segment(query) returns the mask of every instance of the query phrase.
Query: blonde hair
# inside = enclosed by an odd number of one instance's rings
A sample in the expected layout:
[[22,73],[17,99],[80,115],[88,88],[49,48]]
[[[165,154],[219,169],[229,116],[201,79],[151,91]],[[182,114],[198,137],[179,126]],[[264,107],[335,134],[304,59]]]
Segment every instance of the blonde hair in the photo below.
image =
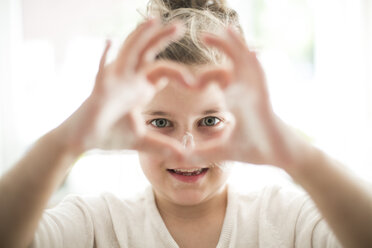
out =
[[241,33],[243,32],[239,23],[237,14],[234,10],[227,7],[224,0],[150,0],[147,7],[147,13],[149,17],[159,17],[165,25],[176,20],[183,22],[186,28],[185,34],[183,38],[177,41],[171,42],[167,48],[157,55],[157,59],[171,60],[189,65],[214,64],[219,64],[224,61],[225,57],[221,52],[206,46],[200,41],[200,33],[205,32],[218,34],[224,27],[231,26],[235,28]]

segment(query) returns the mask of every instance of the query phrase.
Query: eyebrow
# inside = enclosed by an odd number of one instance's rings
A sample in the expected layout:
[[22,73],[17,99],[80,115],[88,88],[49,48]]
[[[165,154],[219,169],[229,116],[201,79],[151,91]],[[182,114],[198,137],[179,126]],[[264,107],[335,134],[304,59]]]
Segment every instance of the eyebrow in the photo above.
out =
[[[162,111],[150,111],[152,110],[144,112],[142,113],[146,115],[161,116],[172,116],[172,115],[166,112]],[[221,111],[222,110],[214,109],[209,109],[211,110],[207,110],[203,112],[202,111],[202,115],[207,115],[211,114],[220,113]]]
[[168,113],[163,111],[147,111],[145,112],[142,113],[146,115],[163,116],[172,116]]
[[221,111],[222,110],[213,109],[209,109],[211,110],[207,110],[202,113],[203,115],[207,115],[211,114],[220,113]]

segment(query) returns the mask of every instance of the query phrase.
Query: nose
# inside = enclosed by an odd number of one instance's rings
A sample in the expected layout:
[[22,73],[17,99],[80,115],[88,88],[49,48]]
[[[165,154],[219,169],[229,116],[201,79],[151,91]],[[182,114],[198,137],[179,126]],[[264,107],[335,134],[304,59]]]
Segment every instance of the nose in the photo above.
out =
[[182,139],[182,145],[183,145],[185,149],[191,149],[195,147],[194,137],[193,136],[190,132],[186,132]]

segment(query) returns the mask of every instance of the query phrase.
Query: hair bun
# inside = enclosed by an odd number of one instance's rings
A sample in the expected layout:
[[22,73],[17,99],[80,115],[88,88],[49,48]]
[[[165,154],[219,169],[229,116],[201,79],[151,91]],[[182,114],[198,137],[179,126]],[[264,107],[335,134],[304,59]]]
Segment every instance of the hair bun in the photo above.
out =
[[148,0],[147,11],[147,16],[150,17],[160,18],[163,24],[168,24],[174,21],[180,21],[184,24],[185,30],[184,36],[181,39],[173,41],[161,52],[157,54],[156,59],[169,60],[183,63],[189,65],[218,64],[227,60],[226,56],[221,52],[214,48],[209,47],[204,44],[200,38],[200,34],[207,31],[215,34],[219,34],[223,28],[229,26],[233,27],[242,34],[242,30],[240,26],[237,13],[233,9],[229,8],[224,0]]
[[173,10],[183,8],[205,9],[222,9],[226,7],[225,0],[163,0],[163,1],[165,5],[169,10]]

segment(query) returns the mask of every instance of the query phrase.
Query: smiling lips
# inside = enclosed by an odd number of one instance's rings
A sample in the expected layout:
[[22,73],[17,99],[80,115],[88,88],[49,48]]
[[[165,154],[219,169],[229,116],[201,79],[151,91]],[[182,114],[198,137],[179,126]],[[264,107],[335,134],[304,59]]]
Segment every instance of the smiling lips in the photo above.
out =
[[210,168],[194,168],[192,169],[167,169],[167,170],[172,176],[181,181],[184,182],[192,183],[197,181],[204,176],[209,169]]

